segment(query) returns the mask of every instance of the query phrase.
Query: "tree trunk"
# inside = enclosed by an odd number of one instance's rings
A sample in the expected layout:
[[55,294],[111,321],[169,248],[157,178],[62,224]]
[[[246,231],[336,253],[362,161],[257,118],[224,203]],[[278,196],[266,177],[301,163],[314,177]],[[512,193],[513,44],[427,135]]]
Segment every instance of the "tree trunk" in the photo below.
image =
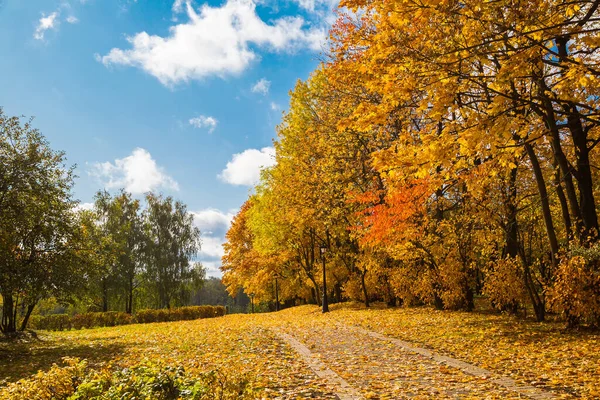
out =
[[107,312],[108,310],[108,289],[106,281],[106,279],[103,279],[102,282],[102,310],[103,312]]
[[517,168],[513,168],[510,172],[508,191],[505,201],[505,206],[507,215],[507,219],[505,229],[505,243],[502,256],[505,257],[509,257],[513,258],[517,256],[519,250],[518,233],[517,210],[516,200],[517,196],[517,188],[516,184],[517,174]]
[[558,243],[555,230],[553,224],[547,189],[546,188],[544,177],[537,157],[530,143],[526,143],[525,148],[531,162],[539,192],[542,209],[543,217],[550,246],[552,266],[557,266]]
[[365,278],[367,271],[365,270],[363,271],[361,271],[361,283],[363,292],[364,300],[365,307],[370,307],[370,305],[367,288],[366,285]]
[[474,302],[474,293],[471,287],[470,286],[467,278],[465,278],[464,287],[465,303],[464,308],[465,306],[465,311],[469,311],[469,312],[473,311],[475,307]]
[[318,294],[321,292],[320,287],[314,279],[310,276],[309,275],[309,280],[312,282],[313,286],[314,293],[313,294],[317,304],[320,306],[322,305],[321,298],[322,297]]
[[572,224],[569,212],[567,200],[563,189],[561,184],[560,173],[560,169],[555,158],[555,166],[554,183],[559,201],[563,218],[563,222],[565,227],[566,235],[566,239],[569,243],[573,238],[572,228]]
[[[562,149],[560,133],[556,120],[551,99],[545,94],[548,89],[544,81],[540,80],[540,93],[544,108],[544,113],[543,117],[550,134],[550,144],[552,148],[555,160],[559,165],[562,177],[565,184],[566,197],[569,203],[570,209],[575,221],[576,230],[581,240],[581,235],[583,231],[581,208],[577,198],[576,190],[574,185],[573,178],[575,172],[566,157]],[[530,146],[528,143],[526,146]]]
[[29,319],[35,307],[36,303],[35,302],[31,304],[30,304],[27,306],[27,310],[23,320],[21,324],[20,331],[24,331],[26,330]]
[[337,304],[342,302],[342,292],[340,283],[339,282],[334,286],[334,290]]
[[[571,134],[575,149],[575,153],[577,168],[576,178],[578,183],[579,195],[579,203],[584,229],[581,233],[582,237],[582,243],[587,244],[598,240],[598,220],[593,192],[593,180],[589,158],[588,139],[587,131],[585,130],[581,121],[581,115],[575,104],[569,101],[564,108],[567,113],[567,126]],[[568,36],[562,36],[556,39],[556,44],[560,62],[564,62],[568,57]]]
[[593,181],[587,144],[587,136],[584,132],[575,107],[569,107],[570,111],[568,119],[568,126],[571,131],[575,147],[575,151],[577,166],[577,178],[579,193],[579,200],[584,228],[582,235],[583,243],[588,243],[596,241],[598,237],[598,220],[593,192]]
[[15,314],[14,312],[16,308],[14,302],[12,294],[3,294],[3,300],[2,319],[0,329],[3,333],[8,334],[16,332],[16,327]]
[[433,297],[434,295],[434,307],[438,310],[442,310],[444,309],[444,305],[443,301],[436,291],[434,289]]
[[543,297],[540,296],[534,282],[530,271],[529,266],[525,266],[525,271],[524,271],[526,287],[536,316],[536,320],[539,322],[543,322],[545,319],[545,303]]
[[132,314],[133,304],[133,293],[134,289],[133,284],[133,276],[130,276],[129,281],[128,293],[128,297],[126,301],[126,313],[131,314]]

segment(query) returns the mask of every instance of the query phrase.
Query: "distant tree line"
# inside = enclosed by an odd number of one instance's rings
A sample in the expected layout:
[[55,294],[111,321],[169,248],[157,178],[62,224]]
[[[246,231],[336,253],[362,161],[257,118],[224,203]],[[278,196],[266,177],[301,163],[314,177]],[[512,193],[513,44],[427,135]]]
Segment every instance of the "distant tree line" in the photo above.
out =
[[201,287],[205,274],[202,264],[192,262],[200,248],[200,231],[193,223],[193,218],[183,203],[159,194],[147,193],[144,206],[124,190],[114,195],[104,191],[97,192],[92,210],[81,210],[73,197],[74,167],[66,164],[65,154],[51,149],[42,134],[20,118],[6,116],[0,107],[0,297],[2,313],[0,331],[8,333],[26,329],[29,318],[39,300],[54,297],[63,302],[77,303],[85,311],[121,310],[130,313],[136,308],[167,308],[189,304],[193,293]]

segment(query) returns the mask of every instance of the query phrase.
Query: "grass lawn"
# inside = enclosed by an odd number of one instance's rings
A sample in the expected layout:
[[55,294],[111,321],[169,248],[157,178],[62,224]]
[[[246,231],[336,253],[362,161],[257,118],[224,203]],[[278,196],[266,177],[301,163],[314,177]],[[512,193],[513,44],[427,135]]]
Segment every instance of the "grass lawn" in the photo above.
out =
[[430,349],[438,353],[456,358],[550,391],[564,397],[596,398],[600,384],[600,335],[588,332],[565,332],[560,324],[523,321],[502,315],[437,311],[428,307],[387,309],[376,307],[369,310],[354,304],[333,305],[330,314],[321,314],[316,306],[301,306],[275,313],[247,315],[237,314],[213,319],[136,325],[63,332],[38,332],[36,337],[28,337],[19,341],[0,341],[0,398],[11,398],[8,390],[14,390],[16,381],[23,379],[18,385],[28,385],[33,374],[50,370],[53,364],[63,365],[62,357],[86,359],[88,371],[113,371],[149,362],[160,367],[182,367],[190,378],[212,371],[217,374],[221,383],[243,381],[249,398],[334,398],[321,379],[316,377],[300,358],[276,333],[283,330],[296,336],[300,340],[311,335],[311,326],[324,329],[348,325],[356,325]]

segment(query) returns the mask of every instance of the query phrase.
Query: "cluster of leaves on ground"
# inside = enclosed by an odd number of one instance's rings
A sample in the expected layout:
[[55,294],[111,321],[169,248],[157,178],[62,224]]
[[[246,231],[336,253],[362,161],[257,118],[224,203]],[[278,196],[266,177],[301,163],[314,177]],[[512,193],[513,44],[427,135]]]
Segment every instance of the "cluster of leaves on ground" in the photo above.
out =
[[598,350],[600,343],[600,335],[593,332],[567,332],[561,324],[548,322],[541,324],[529,321],[524,321],[503,315],[460,312],[437,311],[428,307],[367,310],[363,308],[342,307],[333,314],[334,319],[349,325],[357,325],[393,337],[399,338],[452,357],[466,361],[494,372],[542,388],[546,388],[566,397],[598,398],[600,385],[600,354]]
[[[296,353],[280,339],[277,332],[287,332],[303,343],[331,369],[346,380],[366,398],[395,399],[408,397],[423,398],[520,398],[520,394],[497,385],[487,379],[472,376],[360,333],[356,327],[369,329],[487,369],[495,376],[506,376],[565,398],[597,398],[600,385],[600,356],[597,351],[600,337],[595,333],[565,331],[559,323],[534,323],[503,315],[476,313],[437,311],[429,307],[411,308],[365,308],[355,305],[333,305],[331,313],[322,314],[317,306],[301,306],[275,313],[247,315],[229,315],[222,318],[50,333],[18,342],[0,342],[0,376],[7,378],[0,398],[20,398],[8,395],[44,386],[43,382],[65,382],[66,389],[79,394],[81,399],[102,395],[99,399],[128,398],[123,390],[151,391],[153,387],[177,391],[182,398],[196,398],[191,393],[244,393],[251,398],[282,399],[311,398],[335,398],[331,388],[313,374]],[[51,366],[55,363],[62,365],[62,357],[70,357],[66,367]]]
[[[297,357],[293,351],[264,325],[264,317],[256,318],[246,315],[230,315],[223,318],[139,325],[133,325],[77,331],[51,332],[40,334],[38,339],[32,338],[26,341],[0,343],[0,376],[6,379],[4,391],[0,390],[0,398],[23,386],[28,387],[33,384],[30,377],[39,370],[43,371],[32,381],[48,379],[49,374],[62,374],[62,368],[55,367],[53,372],[47,372],[54,362],[60,364],[63,356],[86,360],[88,370],[105,371],[102,379],[123,379],[118,371],[131,370],[131,380],[143,379],[143,368],[149,368],[159,374],[164,366],[185,371],[185,385],[180,387],[189,390],[189,384],[210,382],[210,390],[216,390],[223,383],[237,389],[243,376],[245,390],[256,398],[331,397],[323,383],[312,374]],[[91,374],[80,382],[92,382]],[[213,375],[215,380],[206,380]]]
[[31,379],[11,386],[0,394],[0,399],[28,399],[43,400],[66,399],[73,400],[152,399],[165,400],[188,399],[199,400],[218,399],[225,400],[254,399],[253,390],[244,374],[234,375],[227,375],[219,370],[215,370],[191,376],[181,367],[166,366],[147,361],[128,367],[116,369],[105,367],[98,371],[90,370],[86,362],[78,359],[64,358],[65,366],[53,365],[48,372],[40,372]]

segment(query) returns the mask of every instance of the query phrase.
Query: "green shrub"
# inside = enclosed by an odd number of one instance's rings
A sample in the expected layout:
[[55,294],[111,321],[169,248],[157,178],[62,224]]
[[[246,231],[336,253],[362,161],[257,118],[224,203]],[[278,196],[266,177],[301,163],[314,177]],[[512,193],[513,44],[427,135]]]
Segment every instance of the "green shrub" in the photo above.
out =
[[135,318],[138,323],[144,323],[161,322],[187,320],[192,320],[206,318],[211,318],[226,315],[226,308],[222,306],[189,306],[187,307],[181,307],[170,309],[162,309],[152,310],[154,309],[141,310],[136,313]]
[[135,323],[143,323],[164,322],[218,317],[226,314],[226,309],[222,306],[189,306],[170,309],[150,309],[138,311],[135,316],[126,313],[113,311],[107,312],[94,312],[77,314],[71,317],[66,314],[56,314],[45,316],[34,315],[30,318],[29,327],[33,329],[61,331],[63,330],[102,327],[108,327],[124,325]]
[[257,398],[257,394],[253,389],[250,379],[247,375],[216,370],[192,376],[180,366],[165,366],[148,361],[126,368],[115,370],[103,369],[99,371],[90,370],[85,360],[65,358],[66,367],[58,367],[55,363],[49,371],[39,373],[29,379],[10,384],[0,390],[0,400],[11,399],[28,399],[49,400],[58,399],[81,400],[87,399],[108,400],[133,399],[181,399],[198,400],[219,399],[228,400]]
[[134,318],[129,314],[121,312],[109,311],[111,312],[97,312],[78,314],[72,317],[71,322],[74,329],[101,327],[107,327],[131,324],[134,322]]
[[71,318],[66,314],[53,314],[46,316],[32,316],[29,321],[29,327],[33,329],[46,330],[58,331],[67,330],[71,329]]
[[138,323],[166,322],[170,320],[169,317],[169,310],[163,309],[149,309],[145,310],[141,310],[136,313],[135,318]]

